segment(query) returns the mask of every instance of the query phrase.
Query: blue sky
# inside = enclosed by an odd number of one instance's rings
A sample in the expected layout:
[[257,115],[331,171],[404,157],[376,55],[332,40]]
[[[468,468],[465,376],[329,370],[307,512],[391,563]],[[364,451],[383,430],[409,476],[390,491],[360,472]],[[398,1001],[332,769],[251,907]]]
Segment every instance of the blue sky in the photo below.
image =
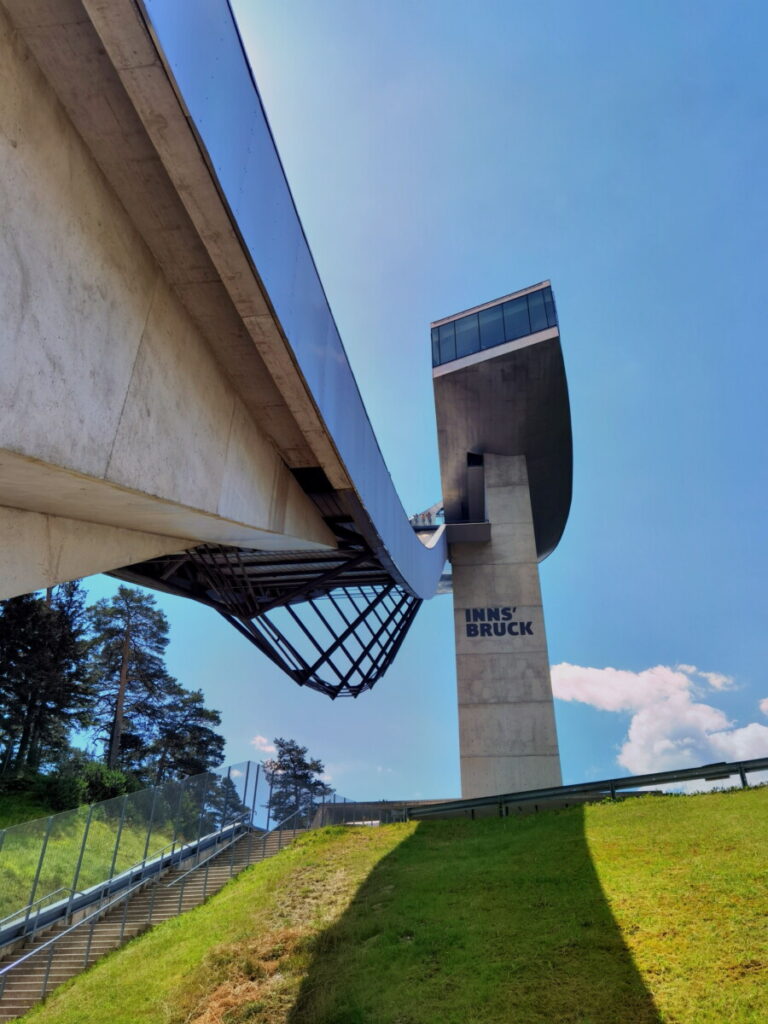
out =
[[[547,627],[557,693],[557,716],[565,781],[744,756],[768,756],[768,682],[765,672],[768,485],[765,454],[767,361],[762,308],[767,270],[768,67],[764,58],[768,8],[763,2],[504,2],[315,0],[237,0],[235,8],[300,215],[385,458],[408,512],[420,511],[440,497],[429,353],[429,322],[549,277],[554,284],[571,398],[575,454],[573,507],[563,542],[541,568]],[[187,686],[201,687],[224,715],[228,761],[257,754],[253,737],[293,736],[326,761],[338,791],[351,796],[450,796],[459,792],[451,599],[437,598],[424,606],[396,663],[374,692],[346,704],[297,690],[213,612],[164,597],[159,600],[172,621],[170,667]],[[95,597],[115,586],[104,578],[88,583]]]

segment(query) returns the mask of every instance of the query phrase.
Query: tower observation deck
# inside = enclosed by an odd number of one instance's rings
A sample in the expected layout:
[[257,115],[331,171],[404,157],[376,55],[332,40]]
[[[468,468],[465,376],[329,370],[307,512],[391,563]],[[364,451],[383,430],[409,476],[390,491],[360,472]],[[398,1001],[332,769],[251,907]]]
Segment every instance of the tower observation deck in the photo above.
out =
[[571,503],[572,451],[569,404],[556,310],[550,282],[544,282],[441,320],[432,325],[432,358],[445,521],[452,567],[463,796],[467,797],[559,785],[561,779],[538,565],[558,545]]
[[[469,745],[482,701],[551,706],[536,565],[559,542],[570,502],[570,424],[554,302],[547,283],[438,321],[433,327],[434,378],[446,523],[426,531],[409,523],[384,463],[302,227],[228,0],[60,0],[0,0],[0,142],[0,199],[9,212],[0,241],[0,262],[9,344],[0,348],[0,599],[98,572],[196,600],[218,611],[295,682],[331,696],[357,696],[380,680],[400,648],[422,600],[437,593],[450,545],[457,627],[463,754],[492,762],[497,753]],[[518,719],[533,736],[527,756],[556,762],[556,740],[542,713]],[[471,663],[486,681],[463,687]]]

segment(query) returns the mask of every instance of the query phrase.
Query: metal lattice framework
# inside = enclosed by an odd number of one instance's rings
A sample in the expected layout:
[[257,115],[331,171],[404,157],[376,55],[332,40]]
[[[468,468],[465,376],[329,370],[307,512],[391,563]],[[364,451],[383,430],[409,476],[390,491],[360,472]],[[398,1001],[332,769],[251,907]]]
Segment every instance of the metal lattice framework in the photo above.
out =
[[208,545],[193,548],[178,555],[166,556],[120,570],[121,578],[196,599],[217,609],[227,620],[299,685],[307,686],[331,697],[356,696],[372,687],[386,671],[401,646],[421,602],[396,583],[359,536],[349,533],[338,550],[272,552]]

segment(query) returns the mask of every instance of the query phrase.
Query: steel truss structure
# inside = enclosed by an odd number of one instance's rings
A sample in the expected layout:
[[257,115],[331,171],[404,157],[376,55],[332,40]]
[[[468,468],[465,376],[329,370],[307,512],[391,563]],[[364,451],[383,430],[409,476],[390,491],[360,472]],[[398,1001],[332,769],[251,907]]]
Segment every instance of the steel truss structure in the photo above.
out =
[[344,539],[337,550],[271,552],[213,545],[198,546],[177,555],[165,556],[119,570],[113,574],[125,580],[194,599],[213,608],[297,683],[332,697],[359,695],[380,680],[401,646],[421,602],[395,581],[358,534],[343,529]]

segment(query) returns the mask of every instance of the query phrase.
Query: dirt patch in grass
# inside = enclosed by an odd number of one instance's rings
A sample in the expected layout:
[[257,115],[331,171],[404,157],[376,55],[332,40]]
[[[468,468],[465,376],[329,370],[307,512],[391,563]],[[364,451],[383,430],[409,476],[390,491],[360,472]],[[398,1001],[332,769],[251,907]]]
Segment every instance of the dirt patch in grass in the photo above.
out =
[[188,1019],[191,1024],[234,1024],[257,1019],[263,1022],[284,1021],[293,1001],[284,983],[285,973],[291,969],[290,962],[300,948],[304,933],[298,929],[281,929],[257,940],[218,949],[215,955],[217,972],[225,974],[226,980],[216,985]]
[[[322,857],[294,866],[288,886],[283,887],[261,919],[266,930],[239,937],[236,941],[216,945],[204,958],[194,987],[178,994],[176,1011],[170,1019],[177,1024],[238,1024],[242,1021],[258,1021],[262,1024],[283,1024],[288,1018],[302,980],[315,951],[314,940],[346,911],[367,871],[380,855],[384,833],[375,833],[370,830],[334,830],[337,843],[328,844],[327,837],[307,837],[293,853],[296,857],[318,845],[323,851]],[[387,851],[391,845],[391,838],[383,847]]]
[[32,1018],[40,1024],[483,1024],[768,1024],[768,903],[764,852],[768,843],[768,789],[676,798],[653,797],[514,819],[439,822],[374,829],[330,829],[304,836],[295,846],[244,873],[207,904],[157,928],[55,994]]

